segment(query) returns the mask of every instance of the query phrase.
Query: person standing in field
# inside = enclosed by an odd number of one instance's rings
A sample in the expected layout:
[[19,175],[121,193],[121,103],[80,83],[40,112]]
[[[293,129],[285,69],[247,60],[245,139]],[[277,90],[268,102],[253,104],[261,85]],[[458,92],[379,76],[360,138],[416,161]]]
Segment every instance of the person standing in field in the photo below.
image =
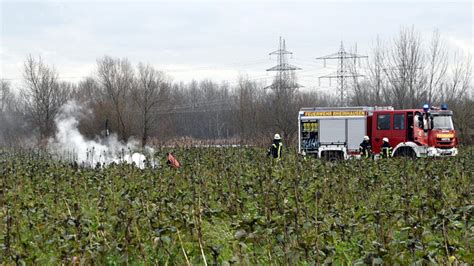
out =
[[368,136],[364,136],[364,139],[362,143],[361,143],[359,148],[361,153],[361,157],[364,158],[370,158],[372,152],[371,148],[372,149],[370,141],[370,139]]
[[268,156],[272,156],[275,159],[280,160],[282,155],[282,150],[283,146],[281,138],[279,134],[278,133],[274,135],[273,143],[272,144],[269,148],[267,154]]
[[389,139],[386,137],[383,138],[383,143],[381,147],[381,154],[382,158],[387,158],[391,157],[392,153],[392,147],[389,142]]

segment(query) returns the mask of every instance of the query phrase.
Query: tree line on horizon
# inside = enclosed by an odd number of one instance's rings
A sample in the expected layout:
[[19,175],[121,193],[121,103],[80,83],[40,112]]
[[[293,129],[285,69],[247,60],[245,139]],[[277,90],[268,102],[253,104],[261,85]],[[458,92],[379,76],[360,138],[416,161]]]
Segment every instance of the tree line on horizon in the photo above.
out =
[[[24,60],[23,73],[23,85],[18,93],[14,93],[8,80],[0,80],[0,144],[12,146],[34,143],[43,147],[55,133],[55,120],[61,112],[61,106],[72,99],[90,111],[81,118],[79,128],[82,134],[90,138],[104,135],[106,129],[117,134],[120,140],[126,141],[132,138],[140,140],[142,145],[151,144],[159,145],[178,141],[184,138],[221,142],[260,145],[267,143],[274,133],[281,133],[287,142],[295,142],[297,133],[297,112],[302,107],[340,106],[339,96],[335,94],[301,90],[297,89],[297,75],[293,72],[287,72],[276,76],[271,86],[267,87],[262,83],[241,75],[236,84],[220,83],[210,80],[194,81],[187,83],[175,82],[165,73],[150,65],[139,63],[135,66],[128,59],[105,56],[98,59],[94,74],[75,83],[60,81],[58,71],[39,57],[29,56]],[[349,106],[392,106],[397,109],[418,108],[425,102],[435,106],[445,102],[454,113],[453,119],[462,144],[474,143],[474,92],[472,78],[472,57],[463,53],[449,51],[436,30],[430,40],[424,41],[415,28],[402,28],[393,41],[383,42],[378,39],[369,55],[366,79],[350,81],[347,99]],[[349,65],[349,71],[358,72],[355,63]]]

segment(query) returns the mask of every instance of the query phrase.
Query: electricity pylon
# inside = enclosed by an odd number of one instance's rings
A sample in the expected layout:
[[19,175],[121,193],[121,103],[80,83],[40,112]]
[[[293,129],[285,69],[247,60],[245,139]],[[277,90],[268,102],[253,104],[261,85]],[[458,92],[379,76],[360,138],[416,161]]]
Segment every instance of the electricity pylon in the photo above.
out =
[[[288,59],[287,56],[294,54],[291,52],[286,50],[285,40],[280,37],[279,44],[279,49],[268,54],[271,55],[277,55],[277,60],[278,64],[277,65],[266,70],[267,71],[277,71],[276,77],[274,83],[270,87],[274,89],[292,89],[302,87],[295,82],[292,76],[294,70],[301,70],[301,68],[292,65],[288,63]],[[291,79],[291,83],[287,82]]]
[[[331,74],[318,77],[319,82],[321,78],[327,78],[330,80],[336,77],[338,86],[337,88],[340,95],[340,103],[343,107],[347,105],[347,78],[351,78],[355,80],[359,77],[365,76],[357,73],[356,68],[356,60],[362,58],[368,58],[368,56],[355,54],[356,53],[349,53],[345,51],[343,45],[342,41],[338,52],[333,54],[321,57],[315,58],[319,60],[324,60],[324,68],[326,65],[326,60],[331,59],[337,59],[338,65],[336,73]],[[348,64],[348,59],[354,59],[354,68],[350,70],[350,66]]]

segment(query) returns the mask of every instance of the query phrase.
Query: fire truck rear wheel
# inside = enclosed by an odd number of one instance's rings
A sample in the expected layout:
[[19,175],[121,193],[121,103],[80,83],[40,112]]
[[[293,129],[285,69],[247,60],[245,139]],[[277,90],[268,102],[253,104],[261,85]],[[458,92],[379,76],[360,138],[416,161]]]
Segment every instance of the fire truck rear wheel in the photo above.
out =
[[394,157],[404,157],[415,158],[416,156],[416,155],[412,148],[408,147],[402,147],[398,149],[394,155]]

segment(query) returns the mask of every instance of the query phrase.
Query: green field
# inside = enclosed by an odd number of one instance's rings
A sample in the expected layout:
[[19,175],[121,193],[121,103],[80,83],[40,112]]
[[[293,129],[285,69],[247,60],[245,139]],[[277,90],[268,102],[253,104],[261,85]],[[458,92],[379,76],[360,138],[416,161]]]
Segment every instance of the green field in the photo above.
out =
[[[264,149],[242,148],[196,148],[173,151],[184,166],[178,170],[164,168],[140,170],[129,165],[118,165],[103,169],[78,168],[49,159],[45,156],[30,152],[0,152],[1,193],[0,198],[0,262],[8,264],[22,263],[43,265],[72,264],[157,264],[161,265],[212,264],[247,264],[251,265],[286,264],[311,265],[320,263],[351,264],[408,264],[413,262],[449,264],[474,263],[474,199],[473,194],[474,150],[461,149],[461,155],[455,158],[437,159],[417,159],[361,160],[343,162],[333,165],[311,158],[304,159],[287,153],[282,162],[274,162],[266,157]],[[159,151],[160,158],[164,158],[165,151]]]

